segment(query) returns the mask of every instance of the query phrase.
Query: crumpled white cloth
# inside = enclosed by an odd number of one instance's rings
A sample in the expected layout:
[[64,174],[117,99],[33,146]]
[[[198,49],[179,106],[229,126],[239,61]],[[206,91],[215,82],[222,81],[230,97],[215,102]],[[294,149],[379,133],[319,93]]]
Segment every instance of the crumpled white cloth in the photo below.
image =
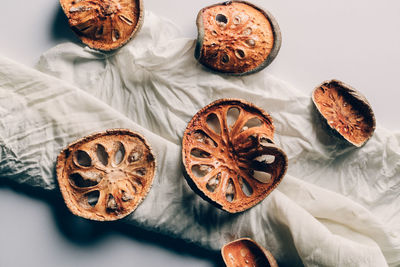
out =
[[[151,190],[146,199],[125,221],[190,241],[218,251],[225,242],[241,237],[251,237],[271,251],[280,264],[287,266],[400,266],[400,134],[388,131],[378,126],[374,136],[364,147],[357,149],[340,146],[321,129],[314,115],[310,97],[268,74],[267,70],[245,77],[232,77],[211,73],[198,64],[194,58],[194,40],[179,38],[179,30],[169,22],[146,11],[144,26],[137,37],[117,52],[103,53],[70,43],[62,44],[44,53],[34,71],[0,56],[0,177],[51,190],[58,190],[54,173],[56,158],[60,150],[74,140],[90,133],[111,128],[128,128],[143,134],[152,146],[158,161],[157,173]],[[243,98],[261,107],[272,115],[276,127],[275,142],[286,151],[289,158],[289,169],[281,184],[262,202],[246,212],[232,215],[217,209],[194,193],[187,184],[182,174],[181,153],[181,137],[188,122],[199,109],[217,99],[228,97]]]

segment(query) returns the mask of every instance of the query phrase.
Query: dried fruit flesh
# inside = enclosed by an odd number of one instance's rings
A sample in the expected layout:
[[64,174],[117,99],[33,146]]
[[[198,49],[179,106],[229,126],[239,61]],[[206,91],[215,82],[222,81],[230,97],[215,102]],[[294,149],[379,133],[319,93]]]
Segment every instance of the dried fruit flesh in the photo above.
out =
[[319,112],[325,119],[329,126],[342,136],[345,140],[358,147],[363,145],[373,134],[375,127],[375,118],[369,103],[359,92],[342,82],[336,80],[332,80],[323,83],[314,90],[313,95],[313,101]]
[[151,186],[155,172],[155,159],[150,147],[142,136],[132,131],[121,129],[116,129],[87,136],[71,144],[60,153],[57,159],[57,178],[64,200],[71,212],[78,216],[93,220],[106,221],[116,220],[124,217],[133,211],[140,204],[147,194]]
[[60,0],[61,5],[68,19],[70,26],[81,40],[90,47],[96,49],[106,51],[117,49],[129,41],[140,28],[143,20],[143,9],[141,0]]
[[265,198],[279,183],[285,174],[287,167],[287,158],[284,152],[273,144],[274,127],[270,116],[261,109],[250,103],[239,99],[221,99],[210,104],[199,111],[189,123],[183,137],[183,161],[186,172],[186,178],[192,189],[205,199],[223,210],[233,213],[243,211],[255,205]]
[[211,6],[204,8],[199,12],[197,20],[197,25],[199,33],[195,56],[204,65],[214,70],[232,74],[249,74],[260,70],[270,64],[277,54],[280,48],[281,38],[279,27],[274,18],[267,12],[249,3],[240,1],[229,1],[224,3]]
[[240,266],[247,267],[278,267],[276,261],[270,252],[252,240],[248,238],[243,238],[231,242],[227,244],[222,248],[221,253],[223,257],[225,263],[227,267],[235,267]]

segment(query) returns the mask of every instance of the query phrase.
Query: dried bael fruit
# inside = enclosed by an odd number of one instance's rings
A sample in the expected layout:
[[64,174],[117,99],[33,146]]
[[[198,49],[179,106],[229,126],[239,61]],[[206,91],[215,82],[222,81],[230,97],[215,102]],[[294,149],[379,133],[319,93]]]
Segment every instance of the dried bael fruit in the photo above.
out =
[[241,75],[253,73],[259,71],[269,65],[278,54],[281,44],[281,34],[278,24],[271,14],[252,4],[244,1],[228,1],[223,3],[217,4],[201,9],[197,17],[197,21],[198,35],[195,52],[195,56],[203,65],[216,71],[222,72],[234,75]]
[[254,241],[248,238],[242,238],[237,240],[236,240],[229,243],[224,246],[221,251],[222,256],[227,267],[247,266],[256,267],[279,267],[276,261],[270,252],[263,247],[258,244]]
[[362,94],[350,86],[338,80],[332,80],[324,82],[315,89],[312,95],[313,101],[317,109],[331,129],[353,145],[360,148],[373,134],[376,124],[375,117],[370,104]]
[[71,144],[60,153],[57,159],[57,178],[64,201],[73,214],[89,219],[101,221],[108,221],[120,219],[132,212],[142,201],[149,191],[153,181],[156,163],[150,147],[142,136],[132,131],[121,129],[116,129],[87,136]]
[[106,51],[114,50],[122,46],[132,38],[141,27],[143,20],[143,7],[142,0],[60,0],[60,3],[68,19],[69,25],[81,40],[85,44],[94,49]]
[[220,208],[231,213],[241,212],[255,205],[265,198],[279,183],[285,174],[287,167],[287,158],[285,153],[279,148],[273,144],[274,127],[271,118],[266,112],[252,104],[239,99],[221,99],[210,104],[199,111],[188,124],[183,137],[183,162],[186,172],[186,178],[192,189],[205,199]]

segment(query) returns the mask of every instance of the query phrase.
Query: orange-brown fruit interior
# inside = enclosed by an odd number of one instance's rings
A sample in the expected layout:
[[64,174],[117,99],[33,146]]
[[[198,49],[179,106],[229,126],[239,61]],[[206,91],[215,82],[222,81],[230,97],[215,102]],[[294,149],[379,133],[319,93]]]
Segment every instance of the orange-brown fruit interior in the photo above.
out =
[[202,17],[204,29],[204,34],[201,63],[221,71],[235,73],[240,73],[249,71],[255,68],[264,62],[272,50],[274,43],[274,37],[271,24],[267,17],[259,10],[245,3],[237,2],[233,2],[227,5],[216,5],[202,10]]
[[225,210],[233,213],[245,210],[255,205],[263,199],[275,188],[282,178],[286,170],[287,164],[287,158],[283,151],[274,145],[272,140],[274,129],[270,116],[255,106],[240,100],[219,100],[204,108],[196,114],[188,125],[183,138],[183,158],[186,171],[190,178],[190,183],[194,183],[196,191],[200,190],[201,196]]
[[221,252],[224,260],[227,267],[264,267],[278,267],[275,260],[269,252],[267,257],[265,249],[260,247],[253,241],[249,239],[239,239],[228,244],[224,246]]
[[138,23],[141,23],[142,8],[140,0],[60,0],[62,6],[64,11],[67,16],[70,25],[81,40],[90,47],[101,50],[110,50],[115,49],[123,45],[129,40],[139,27]]
[[145,197],[151,186],[155,171],[155,160],[149,146],[142,137],[131,132],[121,131],[107,131],[109,132],[87,137],[65,149],[59,156],[57,166],[57,175],[61,191],[67,205],[74,214],[93,220],[113,220],[121,218],[132,212]]
[[315,90],[313,95],[316,106],[329,125],[331,127],[341,134],[346,140],[356,145],[361,145],[370,137],[374,129],[372,118],[365,112],[360,103],[360,100],[355,99],[354,96],[350,95],[347,90],[337,83],[327,83],[322,85]]

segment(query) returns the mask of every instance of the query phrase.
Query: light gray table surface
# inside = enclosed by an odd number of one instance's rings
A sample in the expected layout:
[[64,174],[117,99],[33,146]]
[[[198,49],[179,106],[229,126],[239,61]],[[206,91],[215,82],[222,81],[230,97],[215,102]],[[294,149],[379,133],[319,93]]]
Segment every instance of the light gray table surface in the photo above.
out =
[[[394,131],[400,131],[400,87],[398,81],[400,77],[400,1],[394,0],[371,1],[359,0],[348,1],[344,0],[331,1],[311,0],[298,1],[276,0],[254,0],[253,3],[268,10],[275,16],[282,30],[283,43],[279,55],[265,71],[288,82],[309,95],[313,88],[324,80],[337,78],[359,89],[371,103],[379,125]],[[95,266],[99,267],[122,266],[213,266],[221,264],[219,255],[159,234],[113,224],[94,223],[71,216],[62,203],[50,204],[54,198],[9,184],[0,182],[0,267],[29,266]],[[43,52],[60,43],[67,41],[79,42],[68,27],[57,0],[14,1],[1,0],[0,33],[0,54],[32,67]],[[145,8],[160,16],[167,17],[181,28],[183,37],[197,38],[195,19],[198,11],[203,7],[217,2],[207,0],[197,1],[171,0],[167,1],[144,0]]]

